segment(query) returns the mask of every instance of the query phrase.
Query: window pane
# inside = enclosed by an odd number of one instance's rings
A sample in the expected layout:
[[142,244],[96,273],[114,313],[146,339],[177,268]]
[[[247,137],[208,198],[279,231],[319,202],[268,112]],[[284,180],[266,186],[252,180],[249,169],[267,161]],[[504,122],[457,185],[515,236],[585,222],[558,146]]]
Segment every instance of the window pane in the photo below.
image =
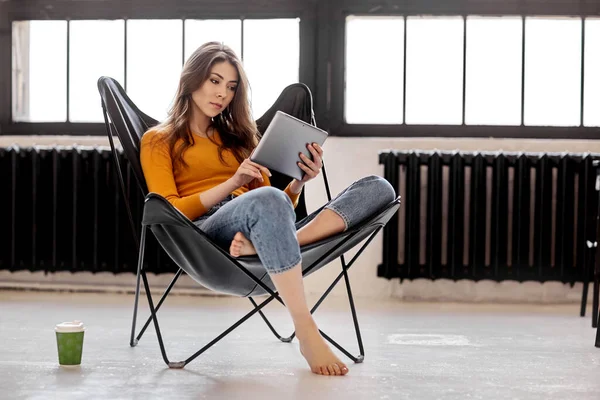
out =
[[182,20],[129,20],[127,30],[127,90],[132,99],[143,112],[160,121],[165,118],[175,96],[181,72],[182,62]]
[[600,19],[595,19],[587,18],[585,25],[585,51],[584,94],[584,126],[600,126]]
[[13,106],[13,120],[25,122],[66,122],[66,109],[67,31],[67,21],[22,21],[13,23],[13,42],[12,46],[13,58],[12,64],[13,82],[12,100]]
[[70,120],[76,122],[103,122],[103,116],[97,88],[97,81],[100,76],[109,76],[124,84],[124,20],[110,21],[96,21],[72,21],[70,27],[70,99],[69,103],[70,111]]
[[466,104],[465,123],[480,125],[520,125],[521,121],[522,42],[522,19],[510,17],[493,18],[473,17],[467,17]]
[[284,88],[291,84],[299,82],[299,19],[270,19],[268,20],[244,20],[244,65],[251,87],[251,99],[254,119],[258,119],[267,110],[271,107]]
[[429,18],[409,17],[407,23],[406,124],[462,124],[463,46],[463,19],[459,17]]
[[581,49],[581,19],[569,18],[554,18],[550,19],[536,18],[527,18],[525,28],[525,90],[524,121],[525,125],[562,126],[576,126],[580,125]]
[[403,72],[404,22],[403,18],[383,17],[348,17],[346,21],[346,75],[345,116],[347,123],[402,123],[403,93]]
[[241,20],[185,20],[185,60],[199,47],[206,42],[215,41],[222,42],[231,48],[237,54],[240,59],[242,58],[241,49]]

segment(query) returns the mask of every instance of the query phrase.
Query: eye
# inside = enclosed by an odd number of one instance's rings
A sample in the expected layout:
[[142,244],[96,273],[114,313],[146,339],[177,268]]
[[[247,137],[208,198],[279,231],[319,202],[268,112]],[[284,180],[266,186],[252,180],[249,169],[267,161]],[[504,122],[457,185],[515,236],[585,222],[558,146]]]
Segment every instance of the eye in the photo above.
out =
[[228,88],[230,89],[230,90],[234,92],[236,91],[237,87],[238,86],[233,86]]
[[210,79],[210,81],[214,84],[218,84],[219,83],[218,80],[214,79]]

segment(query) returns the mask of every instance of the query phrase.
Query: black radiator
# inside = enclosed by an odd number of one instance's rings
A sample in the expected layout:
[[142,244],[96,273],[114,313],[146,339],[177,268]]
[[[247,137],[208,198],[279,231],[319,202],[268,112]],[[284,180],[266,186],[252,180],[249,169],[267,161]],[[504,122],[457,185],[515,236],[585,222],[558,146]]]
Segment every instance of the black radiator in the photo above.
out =
[[[13,146],[8,148],[0,148],[0,186],[3,190],[0,199],[0,269],[15,271],[22,270],[53,272],[57,271],[126,272],[136,273],[137,261],[137,248],[129,226],[125,205],[121,198],[109,148],[85,147],[32,147],[22,148]],[[153,235],[148,235],[145,266],[151,273],[175,272],[177,268],[154,240]],[[121,155],[124,177],[136,226],[140,226],[143,198],[125,156]]]
[[573,283],[584,279],[584,268],[589,252],[585,241],[595,241],[595,224],[598,196],[596,189],[596,168],[592,164],[600,154],[587,154],[422,152],[382,151],[379,155],[379,163],[384,165],[384,176],[402,197],[402,207],[384,229],[383,242],[383,261],[378,270],[378,276],[390,278],[462,279],[475,280],[558,281]]

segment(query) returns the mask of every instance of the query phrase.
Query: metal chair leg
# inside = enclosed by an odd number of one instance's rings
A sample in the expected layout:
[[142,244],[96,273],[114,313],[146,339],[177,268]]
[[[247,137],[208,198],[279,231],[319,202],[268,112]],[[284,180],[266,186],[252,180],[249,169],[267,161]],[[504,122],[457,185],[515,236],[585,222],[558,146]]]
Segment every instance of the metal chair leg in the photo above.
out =
[[347,271],[348,267],[347,269],[344,262],[343,267],[343,272],[347,290],[349,302],[353,319],[359,350],[358,362],[362,362],[364,359],[364,348],[361,334],[354,302],[349,279]]
[[[262,311],[258,311],[260,315],[271,331],[275,336],[278,339],[283,342],[288,343],[292,341],[293,340],[293,336],[292,336],[285,338],[280,335],[275,329],[267,318]],[[249,297],[250,302],[252,303],[255,308],[259,307],[252,297]]]
[[581,300],[580,311],[580,315],[581,317],[585,317],[586,312],[589,283],[590,282],[584,281],[583,284],[582,296]]
[[583,286],[581,302],[580,313],[580,317],[585,317],[587,305],[587,300],[589,288],[589,278],[591,267],[591,263],[593,258],[592,256],[593,248],[595,243],[589,242],[591,241],[586,241],[587,248],[586,255],[586,260],[584,264],[583,279]]
[[598,318],[599,298],[600,280],[598,275],[594,276],[593,296],[592,319],[592,327],[595,328],[598,326]]
[[138,258],[138,262],[136,280],[136,287],[134,305],[132,325],[131,331],[130,342],[130,346],[134,348],[137,344],[139,340],[135,338],[135,332],[137,317],[138,306],[140,289],[140,278],[143,262],[146,234],[147,227],[143,226],[142,228],[140,250]]
[[[597,328],[596,332],[595,347],[600,348],[600,328]],[[600,317],[599,315],[598,317]]]
[[[171,281],[169,285],[161,297],[156,307],[155,311],[158,312],[166,298],[177,281],[183,272],[180,268]],[[145,332],[152,320],[152,316],[149,316],[146,322],[140,331],[136,339],[136,342],[139,341]]]
[[230,333],[239,326],[273,300],[276,298],[272,295],[255,308],[249,312],[235,323],[206,345],[184,361],[173,362],[169,360],[166,352],[155,309],[145,271],[141,273],[147,296],[152,320],[153,321],[163,360],[169,368],[175,369],[179,369],[183,368],[192,361]]

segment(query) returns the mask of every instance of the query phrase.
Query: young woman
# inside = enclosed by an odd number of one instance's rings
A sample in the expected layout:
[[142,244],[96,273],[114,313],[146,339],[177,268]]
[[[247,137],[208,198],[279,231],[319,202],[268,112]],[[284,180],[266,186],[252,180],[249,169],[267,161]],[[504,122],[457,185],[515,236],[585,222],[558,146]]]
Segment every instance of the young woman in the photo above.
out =
[[302,156],[299,166],[305,173],[303,180],[292,180],[284,192],[270,186],[268,169],[249,160],[250,155],[257,143],[257,129],[251,115],[248,97],[248,82],[240,61],[231,49],[219,43],[209,42],[197,49],[184,65],[174,103],[165,122],[143,134],[141,145],[141,162],[149,191],[162,195],[217,243],[230,251],[233,256],[257,254],[270,275],[293,320],[301,352],[314,373],[325,375],[345,375],[349,369],[331,350],[320,334],[306,303],[302,276],[300,246],[317,241],[333,234],[341,232],[364,219],[395,198],[394,190],[388,182],[379,177],[371,176],[355,182],[330,202],[300,222],[295,223],[294,208],[305,183],[317,176],[322,166],[323,149],[315,144],[306,144],[314,159]]

